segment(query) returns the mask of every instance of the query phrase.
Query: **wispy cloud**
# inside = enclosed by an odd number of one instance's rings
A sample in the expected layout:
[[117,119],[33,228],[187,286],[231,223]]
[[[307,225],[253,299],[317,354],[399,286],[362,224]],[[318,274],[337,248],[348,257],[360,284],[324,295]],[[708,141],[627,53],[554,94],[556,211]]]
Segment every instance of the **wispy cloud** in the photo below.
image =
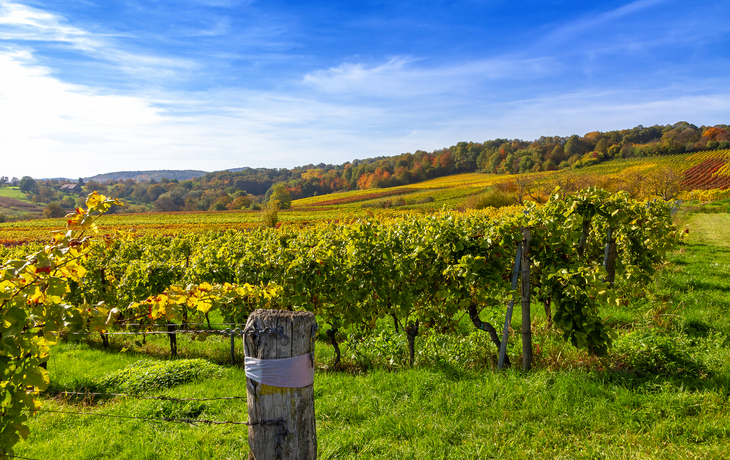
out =
[[118,45],[118,40],[129,37],[119,34],[92,33],[88,31],[68,24],[63,16],[16,3],[6,2],[0,4],[0,41],[27,42],[52,42],[66,45],[86,55],[112,63],[122,72],[146,79],[157,79],[161,77],[173,77],[176,71],[194,69],[199,65],[189,60],[130,51]]
[[582,17],[567,23],[545,37],[541,42],[554,44],[563,43],[577,39],[581,36],[588,33],[599,33],[612,23],[651,7],[662,3],[666,3],[667,0],[638,0],[608,11],[597,14],[591,17]]
[[[688,46],[685,62],[656,53],[656,64],[643,59],[629,60],[621,48],[634,41],[640,49],[651,46],[670,54],[669,38],[630,27],[651,9],[668,8],[678,2],[642,0],[592,16],[578,13],[550,35],[525,32],[511,53],[496,43],[465,57],[451,52],[454,46],[435,51],[383,46],[376,52],[357,53],[351,50],[323,48],[334,43],[330,36],[319,42],[321,29],[297,22],[290,12],[217,0],[198,18],[192,19],[205,0],[184,2],[185,11],[159,26],[168,11],[143,3],[130,6],[129,17],[158,16],[134,29],[125,22],[82,21],[65,10],[46,10],[0,0],[0,151],[13,153],[4,157],[0,175],[82,176],[119,169],[220,169],[239,166],[289,167],[314,162],[336,162],[422,149],[433,150],[464,140],[481,141],[497,137],[535,138],[544,135],[564,135],[683,120],[709,124],[727,121],[730,94],[723,76],[728,68],[725,47],[717,46],[718,59],[698,61],[715,72],[698,73],[691,59],[708,51]],[[721,26],[719,34],[696,27],[694,32],[724,45]],[[106,85],[77,69],[114,74]],[[609,34],[618,25],[632,34]],[[590,33],[598,27],[606,37]],[[653,24],[651,30],[661,29],[664,23]]]
[[182,30],[181,34],[191,37],[212,37],[225,35],[231,31],[231,23],[230,18],[224,17],[216,20],[213,24],[209,24],[208,27],[200,29],[190,29]]
[[546,58],[524,59],[495,58],[470,62],[448,63],[432,67],[417,64],[426,64],[421,60],[409,57],[395,57],[382,64],[371,66],[361,63],[344,63],[328,69],[315,71],[305,75],[303,82],[323,93],[335,93],[359,96],[371,96],[385,98],[406,98],[437,94],[455,93],[471,93],[482,82],[512,79],[524,79],[547,75],[552,72],[551,60]]
[[[314,157],[327,161],[339,161],[334,153],[356,138],[359,148],[379,143],[357,132],[384,116],[382,110],[359,107],[354,109],[307,98],[255,91],[235,90],[207,93],[150,92],[124,96],[104,94],[85,86],[65,83],[53,76],[52,70],[37,63],[29,50],[18,49],[0,54],[0,149],[11,154],[3,159],[3,175],[23,175],[31,166],[36,177],[89,175],[104,171],[133,167],[147,169],[189,168],[210,170],[238,166],[294,166]],[[391,147],[386,141],[377,150],[381,155]]]
[[680,53],[678,46],[700,47],[721,43],[730,32],[730,24],[725,20],[728,6],[717,2],[703,2],[694,8],[690,7],[684,2],[673,0],[638,0],[601,13],[581,15],[563,24],[551,24],[557,28],[538,39],[525,51],[531,55],[573,56],[581,54],[594,58],[599,55],[638,55],[653,56],[657,50],[671,48]]
[[92,50],[100,47],[101,43],[82,30],[65,24],[60,16],[17,3],[4,2],[0,4],[0,25],[4,27],[0,31],[0,40],[47,41],[66,42],[84,50]]

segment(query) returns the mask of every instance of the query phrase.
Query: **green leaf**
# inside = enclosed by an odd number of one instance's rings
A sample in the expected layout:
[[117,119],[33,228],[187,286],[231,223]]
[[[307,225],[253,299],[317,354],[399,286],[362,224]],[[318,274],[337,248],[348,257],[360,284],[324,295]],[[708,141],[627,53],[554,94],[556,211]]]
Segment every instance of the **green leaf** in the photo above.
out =
[[48,284],[47,293],[51,296],[55,296],[60,297],[67,293],[67,285],[66,281],[60,278],[56,277],[50,277],[48,280]]

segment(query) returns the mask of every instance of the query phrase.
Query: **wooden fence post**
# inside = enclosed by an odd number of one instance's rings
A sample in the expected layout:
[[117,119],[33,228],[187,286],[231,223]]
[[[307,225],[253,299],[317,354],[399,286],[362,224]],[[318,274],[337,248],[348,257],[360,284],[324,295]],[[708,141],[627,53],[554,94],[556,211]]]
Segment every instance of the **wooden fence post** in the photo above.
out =
[[590,231],[591,219],[585,219],[582,226],[582,230],[577,250],[580,260],[583,260],[587,243],[587,239],[589,235]]
[[[503,332],[502,340],[500,344],[498,362],[498,369],[501,370],[507,358],[506,352],[509,330],[511,323],[515,298],[514,294],[509,302],[506,314]],[[511,283],[511,287],[513,291],[516,290],[519,274],[519,270],[522,257],[522,242],[520,242],[517,247]]]
[[[248,435],[250,451],[249,460],[315,460],[317,455],[316,429],[314,414],[314,399],[313,384],[299,388],[289,388],[265,385],[246,377],[249,424]],[[245,357],[266,360],[290,358],[311,354],[313,367],[314,335],[317,327],[314,313],[309,312],[278,310],[256,310],[249,316],[244,333]]]
[[527,371],[531,369],[532,355],[531,330],[530,295],[530,269],[529,246],[532,231],[528,228],[523,228],[523,245],[521,265],[521,296],[522,318],[522,326],[523,358],[523,371]]
[[170,344],[171,356],[173,358],[178,356],[178,352],[176,336],[175,330],[177,329],[176,324],[168,322],[167,326],[168,336]]
[[604,263],[603,265],[607,272],[606,280],[613,288],[615,280],[615,275],[617,251],[615,239],[613,236],[612,228],[609,226],[607,230],[607,241],[605,246]]

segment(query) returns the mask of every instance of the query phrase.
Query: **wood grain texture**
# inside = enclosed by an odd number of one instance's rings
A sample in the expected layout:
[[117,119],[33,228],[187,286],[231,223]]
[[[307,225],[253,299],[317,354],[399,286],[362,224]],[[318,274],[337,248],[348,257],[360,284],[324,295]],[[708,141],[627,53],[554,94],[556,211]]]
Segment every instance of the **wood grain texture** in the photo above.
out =
[[[289,433],[284,437],[281,446],[281,460],[314,460],[317,455],[316,430],[314,414],[314,398],[313,385],[301,388],[283,388],[260,384],[246,377],[248,414],[251,421],[284,419]],[[247,320],[246,329],[252,327],[262,330],[268,327],[273,330],[281,325],[286,341],[276,335],[264,334],[257,337],[247,334],[244,341],[245,356],[261,359],[278,359],[294,357],[313,352],[314,343],[311,339],[312,328],[316,323],[314,314],[310,312],[297,312],[282,310],[255,310]],[[276,443],[277,426],[254,425],[249,427],[249,459],[262,460],[273,460],[277,458]]]

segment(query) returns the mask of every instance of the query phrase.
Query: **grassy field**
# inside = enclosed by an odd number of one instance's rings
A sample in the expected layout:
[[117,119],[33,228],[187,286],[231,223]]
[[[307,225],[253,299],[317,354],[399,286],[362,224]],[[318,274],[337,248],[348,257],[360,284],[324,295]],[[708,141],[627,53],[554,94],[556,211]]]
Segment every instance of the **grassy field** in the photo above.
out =
[[11,187],[0,187],[0,214],[3,214],[6,218],[21,215],[26,218],[38,218],[42,217],[42,208],[31,202],[25,193],[21,192],[17,187]]
[[[404,334],[396,335],[386,325],[364,345],[353,342],[342,343],[346,371],[331,371],[332,349],[321,337],[318,343],[315,389],[319,457],[325,459],[366,458],[399,459],[445,458],[454,459],[692,459],[725,458],[730,448],[730,297],[730,245],[726,238],[730,215],[726,212],[684,214],[680,226],[689,230],[687,243],[674,253],[645,291],[627,293],[627,304],[603,311],[619,335],[609,358],[597,359],[564,343],[557,332],[547,328],[539,306],[533,305],[535,368],[526,374],[516,369],[494,372],[495,356],[484,335],[464,321],[459,333],[447,336],[424,333],[418,336],[416,369],[407,368]],[[247,428],[237,425],[207,426],[43,412],[30,421],[31,438],[17,446],[17,455],[34,459],[247,459]],[[105,377],[136,362],[142,371],[135,371],[136,382],[144,380],[147,365],[185,363],[167,360],[167,338],[148,337],[144,345],[125,335],[112,338],[111,350],[103,350],[96,338],[80,344],[63,343],[54,349],[48,366],[53,386],[43,400],[43,410],[150,418],[167,417],[246,421],[246,400],[176,402],[120,397],[103,402],[63,400],[58,391],[98,387]],[[179,398],[245,396],[245,375],[239,367],[228,365],[227,339],[212,337],[202,343],[187,336],[181,338],[181,358],[202,359],[213,369],[207,378],[160,389],[146,389],[137,396],[164,395]],[[513,336],[509,354],[519,363],[519,341]],[[155,386],[174,381],[176,370],[155,379]],[[519,319],[512,326],[519,331]]]
[[7,197],[16,199],[24,201],[28,201],[26,194],[21,191],[18,187],[0,187],[0,197]]

